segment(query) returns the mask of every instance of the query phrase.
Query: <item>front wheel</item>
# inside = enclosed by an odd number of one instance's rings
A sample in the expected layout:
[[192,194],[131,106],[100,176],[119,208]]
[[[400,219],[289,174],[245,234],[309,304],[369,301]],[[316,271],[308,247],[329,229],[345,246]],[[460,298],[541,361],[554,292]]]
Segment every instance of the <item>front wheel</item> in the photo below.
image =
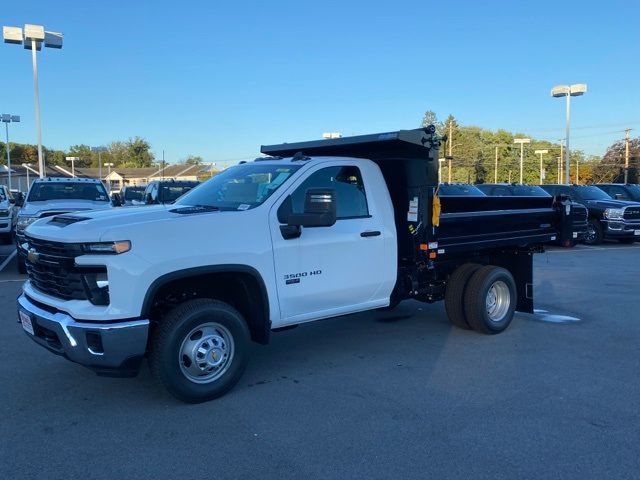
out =
[[504,331],[512,321],[517,301],[517,292],[515,282],[510,272],[503,268],[489,265],[478,269],[470,279],[464,293],[464,300],[465,316],[470,326],[479,333],[494,334]]
[[588,245],[597,245],[602,243],[604,235],[602,225],[597,219],[592,218],[588,220],[587,231],[584,238],[584,243]]
[[249,354],[250,333],[245,321],[238,311],[226,303],[209,299],[194,299],[181,304],[172,310],[162,321],[153,334],[150,350],[149,362],[152,373],[167,390],[178,399],[191,403],[199,403],[222,396],[232,388],[240,379],[247,365]]

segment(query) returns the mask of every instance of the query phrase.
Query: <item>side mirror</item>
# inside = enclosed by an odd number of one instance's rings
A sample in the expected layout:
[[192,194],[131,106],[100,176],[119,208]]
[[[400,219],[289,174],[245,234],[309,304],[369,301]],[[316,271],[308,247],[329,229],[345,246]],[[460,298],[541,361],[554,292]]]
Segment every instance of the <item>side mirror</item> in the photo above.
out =
[[15,205],[16,203],[16,199],[12,198],[10,198],[9,201],[9,203]]
[[145,202],[146,204],[150,204],[154,203],[152,197],[151,193],[147,193],[147,194],[145,198]]
[[112,197],[112,203],[114,207],[117,207],[122,206],[122,202],[119,194],[113,194]]
[[24,197],[22,196],[16,197],[18,198],[13,199],[13,202],[16,207],[22,207],[24,204]]
[[289,214],[287,221],[288,226],[319,227],[326,227],[334,225],[336,221],[336,194],[334,189],[324,188],[313,188],[307,190],[305,196],[304,213],[299,214],[295,213]]

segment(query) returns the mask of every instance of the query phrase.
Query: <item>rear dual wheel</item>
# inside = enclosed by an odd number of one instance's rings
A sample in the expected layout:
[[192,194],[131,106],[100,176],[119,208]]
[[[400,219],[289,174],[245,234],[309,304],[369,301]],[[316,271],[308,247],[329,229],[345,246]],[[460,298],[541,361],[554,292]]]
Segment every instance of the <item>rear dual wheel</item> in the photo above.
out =
[[485,334],[495,334],[504,331],[512,321],[517,301],[517,294],[515,282],[510,272],[503,268],[491,265],[485,266],[474,264],[465,264],[458,268],[450,277],[445,296],[445,308],[452,324],[461,328],[472,329]]

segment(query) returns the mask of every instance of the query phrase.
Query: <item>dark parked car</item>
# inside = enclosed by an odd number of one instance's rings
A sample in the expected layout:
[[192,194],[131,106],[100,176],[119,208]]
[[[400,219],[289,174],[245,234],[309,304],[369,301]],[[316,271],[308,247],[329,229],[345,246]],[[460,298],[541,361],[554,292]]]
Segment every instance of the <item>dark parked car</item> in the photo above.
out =
[[551,195],[537,185],[502,184],[477,184],[476,187],[488,196],[540,196],[544,197]]
[[444,183],[439,185],[439,196],[478,196],[482,197],[486,196],[483,192],[479,190],[476,186],[467,184],[448,184]]
[[197,186],[201,182],[193,181],[159,180],[161,181],[153,181],[148,184],[144,193],[144,204],[162,204],[173,203],[181,196]]
[[640,239],[640,203],[614,199],[595,185],[559,185],[542,185],[541,187],[552,195],[566,195],[574,201],[582,204],[588,209],[589,215],[587,233],[584,240],[587,244],[599,244],[605,239],[615,239],[624,243],[631,243],[635,240]]
[[[537,197],[548,197],[552,195],[539,186],[535,185],[503,184],[479,184],[475,186],[489,196]],[[571,207],[571,214],[573,215],[572,230],[573,243],[569,242],[564,246],[570,247],[576,243],[584,240],[588,229],[588,211],[586,207],[579,203],[569,200],[568,201]]]
[[597,184],[596,186],[616,200],[622,200],[640,202],[640,185],[636,184]]

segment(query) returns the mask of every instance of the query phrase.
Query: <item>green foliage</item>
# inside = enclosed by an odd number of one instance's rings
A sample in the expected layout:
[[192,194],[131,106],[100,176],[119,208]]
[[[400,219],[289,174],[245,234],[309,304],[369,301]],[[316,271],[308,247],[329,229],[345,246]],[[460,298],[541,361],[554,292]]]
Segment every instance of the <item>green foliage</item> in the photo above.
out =
[[184,161],[183,162],[184,164],[189,165],[201,165],[204,161],[202,157],[200,156],[188,155]]
[[[447,136],[447,141],[441,146],[440,157],[445,158],[451,153],[451,181],[467,183],[519,182],[520,174],[520,146],[514,143],[515,138],[531,138],[531,143],[523,146],[523,181],[530,184],[540,184],[540,156],[535,154],[535,150],[548,150],[548,154],[543,154],[542,165],[545,172],[545,183],[559,183],[558,168],[558,158],[560,154],[560,144],[534,138],[523,133],[511,132],[502,129],[493,131],[474,126],[460,126],[453,115],[449,115],[444,122],[435,122],[438,133]],[[580,183],[592,181],[592,169],[595,159],[586,159],[582,151],[571,151],[572,178],[575,178],[575,163],[580,162]],[[442,181],[446,183],[449,179],[448,160],[443,163],[442,172]],[[437,120],[436,114],[431,111],[426,111],[422,121]]]

